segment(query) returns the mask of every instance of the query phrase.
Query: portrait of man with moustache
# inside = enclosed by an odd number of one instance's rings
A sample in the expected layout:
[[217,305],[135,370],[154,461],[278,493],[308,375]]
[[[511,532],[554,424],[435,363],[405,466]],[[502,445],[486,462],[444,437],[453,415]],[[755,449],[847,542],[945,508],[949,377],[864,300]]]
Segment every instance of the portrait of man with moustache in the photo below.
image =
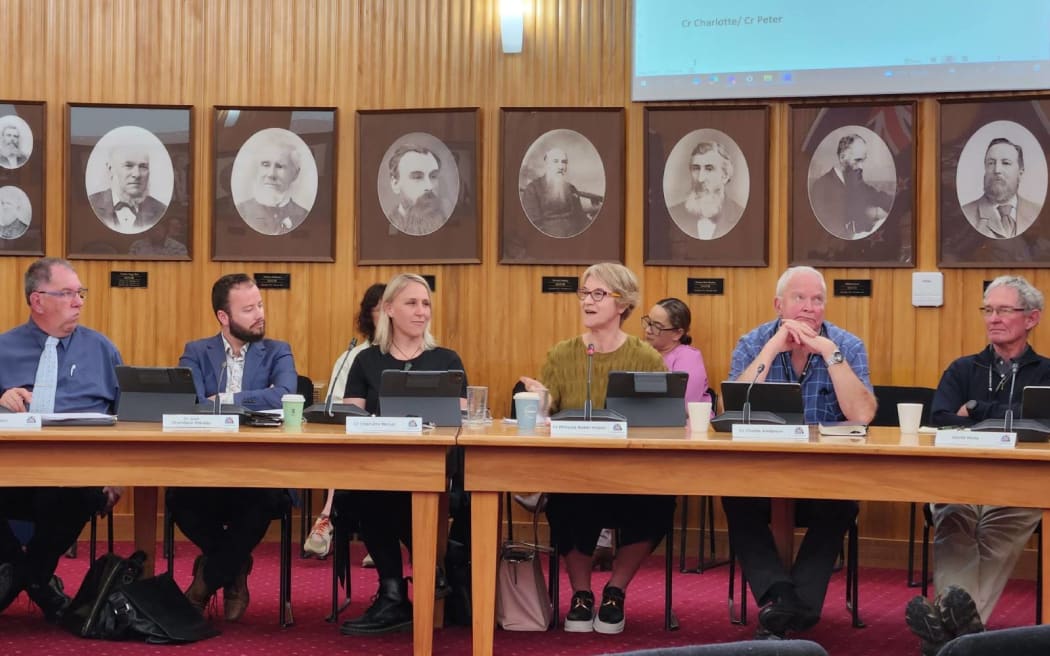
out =
[[[850,132],[840,137],[837,142],[835,164],[818,177],[811,177],[809,181],[809,195],[811,207],[819,223],[827,232],[840,239],[853,240],[864,238],[879,229],[888,217],[895,198],[895,172],[877,171],[879,178],[889,181],[882,185],[893,187],[893,193],[888,193],[867,179],[873,171],[865,169],[869,161],[869,151],[874,144],[869,145],[868,140],[858,132]],[[869,138],[878,140],[878,149],[888,155],[888,147],[873,133],[869,133]],[[825,145],[823,141],[814,156],[814,161]],[[833,133],[824,139],[834,138]],[[892,158],[883,158],[891,162]]]
[[16,169],[28,162],[30,145],[26,144],[22,134],[23,130],[29,133],[29,127],[23,120],[13,115],[0,117],[0,167],[8,169]]
[[560,238],[573,237],[583,232],[591,223],[593,214],[589,214],[584,208],[584,197],[574,184],[568,180],[569,166],[569,157],[564,149],[557,147],[546,150],[543,157],[544,173],[530,182],[521,193],[522,206],[528,219],[535,227],[548,236]]
[[976,199],[961,206],[964,216],[977,231],[986,237],[994,239],[1011,239],[1024,233],[1036,220],[1042,208],[1041,204],[1020,195],[1019,190],[1025,171],[1024,152],[1022,146],[1004,137],[997,137],[990,140],[984,154],[983,195]]
[[388,185],[394,200],[388,207],[384,207],[388,221],[397,230],[407,235],[424,236],[439,230],[448,220],[451,210],[444,198],[447,193],[454,193],[458,197],[459,189],[449,190],[442,188],[442,170],[446,163],[455,166],[450,157],[443,158],[433,148],[414,142],[403,142],[394,149],[387,162]]
[[[727,187],[734,178],[734,166],[728,150],[720,142],[705,140],[699,142],[691,151],[688,162],[689,192],[681,202],[673,204],[665,197],[669,213],[678,228],[694,239],[711,240],[722,237],[735,227],[745,208],[727,195]],[[678,175],[677,171],[665,170],[665,176]],[[665,181],[665,190],[668,185]]]
[[289,233],[299,227],[306,219],[310,210],[296,202],[294,197],[303,169],[303,158],[296,143],[283,133],[294,134],[280,129],[269,129],[257,134],[258,139],[249,139],[238,155],[239,162],[235,162],[235,168],[243,165],[242,154],[247,156],[247,176],[250,180],[250,197],[237,203],[236,208],[243,221],[255,231],[265,235],[280,235]]

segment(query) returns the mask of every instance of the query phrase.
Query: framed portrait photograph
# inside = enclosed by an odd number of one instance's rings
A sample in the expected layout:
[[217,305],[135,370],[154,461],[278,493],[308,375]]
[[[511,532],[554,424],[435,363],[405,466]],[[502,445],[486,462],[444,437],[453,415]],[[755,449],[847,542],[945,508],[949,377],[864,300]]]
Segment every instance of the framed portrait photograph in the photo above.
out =
[[1050,222],[1047,215],[1048,168],[1046,154],[1050,148],[1050,130],[1046,119],[1050,114],[1050,96],[946,101],[940,103],[939,161],[940,165],[938,265],[946,267],[1050,267]]
[[914,101],[854,104],[801,104],[792,106],[790,114],[790,174],[789,258],[792,264],[871,267],[913,267],[915,260],[915,178]]
[[334,108],[216,107],[214,113],[212,260],[263,261],[334,262],[335,224],[336,112]]
[[651,265],[712,266],[765,266],[768,262],[768,108],[764,106],[646,108],[644,117],[645,187],[646,193],[644,262]]
[[418,263],[479,263],[480,259],[478,112],[477,107],[427,110],[359,111],[357,115],[358,170],[357,181],[357,259],[359,264]]
[[67,192],[67,255],[73,259],[190,260],[192,256],[193,149],[192,144],[192,108],[187,106],[142,106],[70,104],[69,109],[69,128]]
[[598,109],[560,109],[506,108],[501,111],[501,143],[500,262],[531,264],[588,264],[601,261],[622,261],[624,246],[624,121],[622,108]]
[[45,182],[44,171],[46,156],[45,137],[46,111],[44,102],[0,101],[0,255],[44,255]]

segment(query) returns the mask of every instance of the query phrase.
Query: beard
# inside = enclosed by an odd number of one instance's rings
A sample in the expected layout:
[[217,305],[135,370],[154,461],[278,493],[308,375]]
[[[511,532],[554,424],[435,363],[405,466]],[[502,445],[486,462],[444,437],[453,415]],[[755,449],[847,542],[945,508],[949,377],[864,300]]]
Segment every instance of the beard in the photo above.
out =
[[547,204],[557,206],[565,206],[568,202],[571,191],[570,186],[564,175],[557,174],[555,175],[545,175],[545,181],[544,200]]
[[1012,185],[1004,178],[995,174],[986,174],[984,178],[984,187],[985,195],[994,202],[999,202],[1006,201],[1017,193],[1017,185]]
[[0,156],[7,158],[12,158],[17,157],[20,153],[20,149],[16,144],[8,143],[0,144]]
[[246,343],[253,343],[261,341],[264,337],[265,333],[265,321],[260,321],[257,328],[243,326],[231,320],[229,324],[229,331],[232,336]]
[[444,220],[443,211],[440,198],[433,192],[427,191],[421,195],[407,208],[403,207],[404,214],[409,222],[430,222]]
[[685,201],[685,207],[688,212],[700,218],[708,218],[718,215],[722,208],[725,196],[724,191],[724,186],[717,186],[702,183],[694,185],[694,189],[690,192]]
[[262,205],[270,207],[276,207],[285,204],[289,198],[288,194],[266,185],[260,182],[255,185],[253,194],[256,201]]

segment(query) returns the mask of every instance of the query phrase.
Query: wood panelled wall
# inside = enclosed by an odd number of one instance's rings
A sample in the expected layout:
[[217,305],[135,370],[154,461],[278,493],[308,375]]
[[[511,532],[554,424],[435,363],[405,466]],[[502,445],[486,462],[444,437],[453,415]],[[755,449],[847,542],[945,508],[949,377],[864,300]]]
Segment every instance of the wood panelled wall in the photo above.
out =
[[[668,295],[684,296],[687,276],[725,278],[725,296],[689,298],[695,343],[704,353],[712,382],[726,377],[730,352],[740,334],[772,316],[772,288],[787,263],[788,104],[771,102],[769,208],[769,266],[759,268],[643,267],[643,105],[630,102],[630,2],[626,0],[528,0],[523,55],[501,54],[496,0],[0,0],[0,21],[9,37],[0,41],[0,99],[47,101],[47,159],[46,254],[64,255],[67,103],[192,104],[195,135],[193,261],[180,263],[81,261],[76,268],[91,291],[82,322],[111,336],[129,363],[166,366],[175,363],[186,341],[217,330],[207,301],[211,283],[221,274],[242,270],[291,272],[292,291],[265,291],[270,335],[291,342],[300,372],[322,382],[349,338],[358,297],[371,282],[387,280],[404,267],[355,265],[356,109],[480,107],[482,264],[408,267],[438,277],[433,332],[462,355],[472,382],[489,385],[495,416],[504,414],[513,381],[521,374],[536,375],[548,346],[581,331],[575,297],[539,293],[541,275],[577,275],[581,266],[508,266],[498,264],[499,108],[519,106],[623,107],[626,125],[626,263],[641,276],[646,303]],[[216,106],[336,106],[339,111],[336,261],[331,264],[211,262],[210,247],[212,108]],[[872,278],[872,298],[830,298],[828,318],[858,334],[869,347],[873,383],[934,385],[949,361],[984,345],[983,325],[977,310],[982,283],[1005,270],[945,270],[945,307],[917,310],[910,305],[911,269],[828,269],[827,277]],[[938,105],[936,97],[918,97],[917,270],[936,270]],[[30,258],[0,259],[6,293],[0,294],[0,328],[26,320],[20,279]],[[869,508],[864,533],[893,538],[905,533],[899,506]],[[115,269],[148,271],[149,289],[110,289],[108,274]],[[1050,271],[1018,270],[1050,292]],[[1049,352],[1045,323],[1033,338]],[[627,330],[641,334],[634,317]]]

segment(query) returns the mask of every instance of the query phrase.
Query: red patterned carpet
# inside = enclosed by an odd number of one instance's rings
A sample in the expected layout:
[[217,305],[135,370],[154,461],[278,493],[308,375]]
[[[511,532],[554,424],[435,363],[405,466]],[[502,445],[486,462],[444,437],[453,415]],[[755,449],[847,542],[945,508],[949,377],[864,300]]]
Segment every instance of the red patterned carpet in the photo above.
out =
[[[399,634],[376,638],[340,636],[337,627],[324,621],[330,602],[330,561],[295,560],[293,564],[293,598],[295,626],[282,630],[277,624],[278,547],[268,543],[258,548],[250,581],[252,604],[244,620],[236,625],[214,620],[222,636],[180,648],[83,640],[47,624],[23,594],[0,618],[0,653],[4,656],[65,656],[175,653],[179,656],[228,656],[324,656],[347,653],[383,656],[411,655],[411,634]],[[669,633],[662,631],[663,556],[653,556],[627,592],[627,629],[619,637],[590,634],[496,632],[495,653],[501,656],[542,654],[573,656],[610,653],[648,647],[746,640],[753,635],[757,610],[752,608],[749,627],[730,625],[726,611],[727,570],[723,566],[700,575],[674,573],[674,607],[682,629]],[[852,629],[844,605],[844,575],[840,573],[833,579],[822,622],[803,637],[819,642],[833,656],[902,656],[918,654],[918,644],[903,624],[903,607],[915,591],[906,587],[901,570],[861,569],[860,611],[867,628]],[[1012,581],[991,622],[995,628],[1032,624],[1034,616],[1034,582]],[[352,605],[342,617],[357,615],[366,607],[375,587],[374,571],[355,567],[362,554],[356,544]],[[460,656],[471,652],[469,627],[450,627],[435,632],[435,654]],[[87,545],[81,545],[81,558],[62,561],[58,573],[74,591],[87,569]],[[175,579],[183,586],[189,583],[193,546],[180,543]],[[570,595],[563,575],[562,598],[564,607]],[[600,590],[606,575],[595,574],[595,591]],[[118,544],[118,553],[129,553],[130,544]]]

